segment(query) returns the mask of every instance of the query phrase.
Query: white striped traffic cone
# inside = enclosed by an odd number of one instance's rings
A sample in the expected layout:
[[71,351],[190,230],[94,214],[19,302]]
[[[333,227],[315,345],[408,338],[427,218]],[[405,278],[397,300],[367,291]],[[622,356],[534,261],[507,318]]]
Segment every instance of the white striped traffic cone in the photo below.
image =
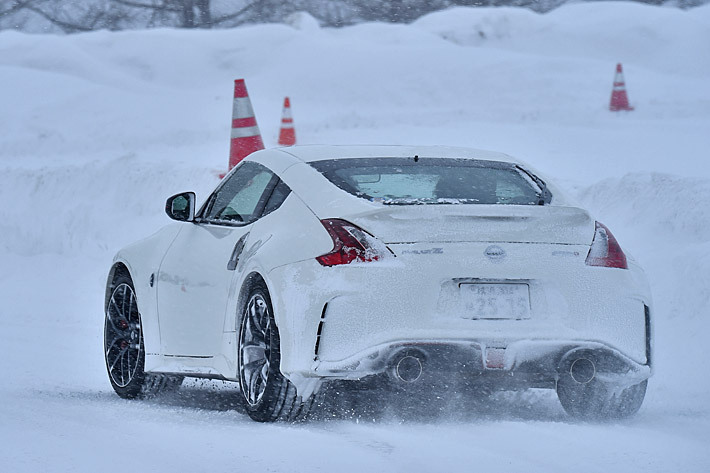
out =
[[248,95],[244,79],[235,80],[232,122],[230,151],[229,166],[230,170],[240,162],[244,158],[255,151],[264,149],[262,138],[256,120],[252,105]]
[[629,104],[629,103],[624,80],[622,65],[618,62],[616,70],[610,104],[610,111],[630,111],[634,109]]
[[296,144],[295,130],[292,117],[289,97],[285,97],[283,107],[281,125],[278,144],[285,146],[292,146]]

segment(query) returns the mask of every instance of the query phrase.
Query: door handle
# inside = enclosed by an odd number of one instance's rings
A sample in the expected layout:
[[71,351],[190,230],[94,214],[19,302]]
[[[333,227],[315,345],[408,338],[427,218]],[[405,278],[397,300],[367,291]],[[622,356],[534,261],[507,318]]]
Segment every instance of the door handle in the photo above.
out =
[[245,243],[250,233],[247,233],[241,237],[236,243],[230,258],[227,264],[227,270],[231,271],[235,270],[239,262],[239,258],[245,246]]

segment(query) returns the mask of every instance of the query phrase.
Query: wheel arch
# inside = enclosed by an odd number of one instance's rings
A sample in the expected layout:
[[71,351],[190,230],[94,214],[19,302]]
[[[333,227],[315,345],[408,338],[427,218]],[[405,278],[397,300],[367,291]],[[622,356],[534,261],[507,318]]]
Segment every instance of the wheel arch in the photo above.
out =
[[107,310],[114,287],[115,280],[120,276],[123,275],[133,280],[133,279],[127,265],[122,261],[117,261],[112,265],[108,275],[105,293],[104,310],[105,312]]
[[[146,372],[151,371],[157,360],[155,357],[160,355],[160,332],[156,310],[156,300],[155,287],[150,284],[150,278],[146,276],[145,280],[140,276],[142,268],[136,268],[131,265],[128,258],[119,253],[116,257],[109,271],[106,286],[104,306],[104,314],[108,308],[112,292],[115,288],[114,284],[117,278],[122,275],[128,277],[131,281],[136,295],[138,307],[141,314],[141,319],[146,355]],[[155,272],[150,277],[156,278]]]
[[272,308],[272,318],[279,335],[279,339],[281,346],[283,343],[281,325],[283,318],[279,316],[278,298],[274,297],[275,294],[273,284],[270,284],[268,278],[264,276],[263,272],[254,267],[242,281],[237,298],[235,308],[232,312],[235,319],[229,322],[234,328],[237,337],[238,339],[239,335],[242,314],[248,302],[250,294],[256,284],[259,283],[263,284],[267,291]]
[[243,279],[237,298],[236,311],[234,325],[235,331],[239,332],[239,325],[242,311],[244,310],[246,304],[250,293],[253,287],[259,282],[263,283],[271,297],[271,290],[269,285],[264,277],[259,271],[253,270]]
[[[271,367],[277,366],[278,370],[277,376],[268,378],[281,380],[272,396],[274,405],[252,409],[247,406],[247,412],[252,419],[262,422],[269,422],[281,419],[292,421],[300,419],[306,416],[313,405],[313,391],[305,397],[292,382],[289,376],[285,375],[281,369],[281,364],[283,353],[283,342],[278,325],[278,309],[274,306],[273,287],[259,270],[255,269],[247,274],[242,283],[238,293],[235,315],[236,322],[237,346],[235,351],[238,359],[240,346],[240,335],[242,315],[249,302],[251,294],[257,284],[262,285],[266,290],[271,307],[272,327],[276,329],[276,337],[278,345],[276,359],[272,358]],[[237,380],[240,376],[237,358],[235,362]],[[272,355],[275,350],[271,350]]]

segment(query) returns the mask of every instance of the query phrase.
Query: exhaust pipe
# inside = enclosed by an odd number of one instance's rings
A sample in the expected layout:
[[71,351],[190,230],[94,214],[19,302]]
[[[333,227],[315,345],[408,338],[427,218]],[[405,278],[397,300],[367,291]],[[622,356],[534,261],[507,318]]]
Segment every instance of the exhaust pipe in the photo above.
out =
[[423,371],[423,365],[425,358],[424,354],[416,350],[408,350],[395,355],[392,359],[389,372],[394,379],[401,382],[409,383],[413,383],[421,378]]
[[579,358],[571,363],[569,370],[569,374],[574,381],[579,384],[587,384],[595,378],[597,370],[595,363],[588,358]]

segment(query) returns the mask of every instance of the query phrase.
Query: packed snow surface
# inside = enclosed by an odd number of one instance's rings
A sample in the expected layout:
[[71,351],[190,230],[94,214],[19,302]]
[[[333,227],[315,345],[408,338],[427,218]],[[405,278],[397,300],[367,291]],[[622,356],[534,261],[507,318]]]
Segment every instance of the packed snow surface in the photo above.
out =
[[[0,455],[3,471],[325,471],[568,471],[589,472],[710,471],[710,371],[706,354],[710,319],[710,5],[685,11],[627,3],[606,2],[569,5],[543,15],[515,8],[460,8],[431,14],[409,25],[366,24],[340,29],[321,29],[307,17],[295,15],[289,25],[264,25],[217,31],[159,30],[60,36],[0,32],[0,197],[0,282],[1,318]],[[275,146],[283,97],[290,95],[299,143],[449,144],[511,153],[551,176],[612,230],[622,246],[645,266],[655,298],[655,371],[644,406],[635,418],[614,424],[573,423],[550,391],[497,396],[486,406],[436,421],[345,417],[294,425],[253,424],[235,402],[234,388],[213,382],[189,384],[179,396],[145,402],[123,402],[110,389],[102,358],[103,288],[114,251],[168,223],[162,208],[167,195],[193,189],[204,199],[227,164],[232,80],[245,77],[266,146]],[[622,62],[633,112],[608,112],[615,63]]]

